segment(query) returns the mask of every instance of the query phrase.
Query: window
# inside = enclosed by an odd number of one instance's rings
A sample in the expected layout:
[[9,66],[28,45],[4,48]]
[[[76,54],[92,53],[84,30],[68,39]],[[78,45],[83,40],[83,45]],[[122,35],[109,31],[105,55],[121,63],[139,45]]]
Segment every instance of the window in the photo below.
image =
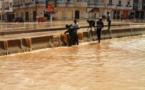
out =
[[129,7],[131,7],[130,0],[128,1],[126,6]]
[[113,5],[113,4],[112,0],[109,0],[108,5],[109,6]]
[[118,3],[117,7],[118,6],[122,6],[122,4],[121,0],[119,0]]
[[109,0],[109,4],[112,5],[112,0]]

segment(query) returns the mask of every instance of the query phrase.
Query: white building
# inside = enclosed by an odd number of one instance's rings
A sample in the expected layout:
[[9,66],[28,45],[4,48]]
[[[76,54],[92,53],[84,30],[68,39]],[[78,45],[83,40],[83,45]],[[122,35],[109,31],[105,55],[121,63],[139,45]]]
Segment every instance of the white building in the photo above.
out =
[[134,12],[133,16],[134,14],[134,18],[139,19],[144,19],[145,17],[145,0],[134,0],[134,7],[133,8]]
[[87,8],[88,4],[86,3],[88,3],[87,0],[57,0],[57,5],[56,3],[57,6],[55,8],[55,15],[56,19],[71,19],[69,20],[74,19],[84,19],[88,17],[87,10]]
[[0,0],[0,13],[1,17],[0,15],[1,19],[1,20],[6,21],[12,21],[13,17],[14,19],[13,8],[13,0]]
[[[49,12],[48,13],[48,8],[46,8],[46,0],[13,0],[14,4],[13,6],[14,6],[15,17],[21,18],[25,21],[35,21],[40,18],[42,19],[45,17],[51,18],[50,17],[52,13],[53,13],[53,18],[57,20],[62,20],[66,19],[66,20],[70,19],[70,20],[75,18],[80,19],[84,19],[90,17],[97,17],[102,16],[107,14],[107,12],[110,12],[111,16],[115,19],[124,18],[128,18],[133,8],[133,0],[48,0],[48,2],[49,6],[53,7],[53,12]],[[89,11],[91,13],[88,15]],[[46,16],[46,12],[48,15]]]
[[42,19],[44,17],[46,6],[45,8],[46,0],[13,0],[14,4],[13,6],[14,8],[15,18],[17,19],[18,18],[24,21],[36,21],[38,19]]
[[96,13],[93,15],[96,15],[96,17],[103,16],[101,15],[106,15],[108,11],[109,13],[110,11],[110,13],[112,17],[112,18],[116,19],[123,18],[128,18],[130,13],[133,9],[133,0],[89,0],[91,1],[87,4],[90,5],[87,7],[92,8],[93,13]]
[[50,13],[48,9],[47,7],[46,9],[46,0],[13,0],[14,2],[14,8],[15,16],[18,17],[22,18],[25,21],[32,21],[41,20],[42,18],[42,20],[47,18],[48,20],[50,17],[52,13],[53,15],[53,19],[58,20],[62,20],[66,19],[66,20],[70,19],[71,20],[75,18],[80,19],[82,19],[87,18],[88,14],[87,16],[87,0],[48,0],[48,4],[50,4],[47,6],[51,6],[53,9],[54,10]]

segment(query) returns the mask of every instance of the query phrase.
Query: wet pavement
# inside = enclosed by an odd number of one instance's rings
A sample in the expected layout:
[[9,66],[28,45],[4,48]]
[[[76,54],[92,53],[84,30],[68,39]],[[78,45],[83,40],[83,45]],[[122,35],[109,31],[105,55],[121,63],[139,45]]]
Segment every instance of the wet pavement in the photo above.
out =
[[[46,22],[26,22],[22,23],[18,22],[10,23],[1,23],[0,21],[0,32],[9,31],[23,31],[36,30],[45,29],[60,28],[64,28],[66,24],[72,24],[73,22],[72,20],[69,20],[65,21],[60,21]],[[136,23],[129,21],[112,21],[112,24],[115,25],[125,25],[129,24],[142,25],[142,23]],[[78,22],[80,26],[88,26],[87,20],[79,20]],[[107,25],[107,23],[108,22],[104,21],[105,25]]]
[[20,54],[15,54],[8,56],[0,56],[0,90],[145,90],[145,71],[144,73],[145,67],[145,36],[136,36],[134,37],[116,38],[109,40],[105,40],[100,44],[93,42],[87,43],[83,43],[79,46],[55,48],[41,50],[28,53]]
[[[19,33],[12,34],[8,34],[0,35],[0,41],[7,40],[21,39],[26,38],[36,37],[45,36],[53,36],[51,35],[56,36],[58,36],[62,34],[65,34],[63,33],[67,30],[63,29],[65,30],[62,30],[58,31],[60,30],[56,31],[49,31],[35,32],[20,33],[18,34]],[[121,30],[128,29],[133,29],[140,28],[138,29],[145,28],[145,25],[130,25],[128,26],[112,26],[111,28],[112,32],[112,34],[114,30],[118,30],[123,29]],[[88,28],[82,28],[78,30],[79,33],[86,32],[90,31],[89,30]],[[107,27],[104,27],[103,30],[107,30]]]

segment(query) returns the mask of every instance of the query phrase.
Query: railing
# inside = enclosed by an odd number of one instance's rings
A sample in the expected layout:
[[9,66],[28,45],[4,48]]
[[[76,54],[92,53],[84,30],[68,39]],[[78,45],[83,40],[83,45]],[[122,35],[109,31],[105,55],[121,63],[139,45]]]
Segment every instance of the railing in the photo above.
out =
[[57,6],[62,7],[68,6],[69,7],[73,7],[74,5],[74,3],[72,2],[57,2]]
[[89,2],[88,7],[93,7],[91,8],[99,7],[97,8],[101,7],[105,7],[105,5],[101,3],[100,4],[98,3],[94,4],[96,3],[90,3]]
[[130,6],[116,6],[117,9],[121,9],[130,10],[134,8],[132,6],[128,7]]
[[88,6],[87,2],[77,2],[76,1],[75,6],[82,7],[87,7]]
[[107,3],[107,8],[112,8],[112,9],[117,7],[113,4],[111,3],[109,3],[108,5]]
[[14,4],[13,7],[16,8],[21,8],[33,6],[37,4],[37,5],[41,5],[46,3],[44,1],[40,1],[38,2],[26,2],[19,4]]
[[57,2],[57,6],[64,7],[66,6],[71,7],[75,6],[82,7],[87,7],[88,6],[87,2]]

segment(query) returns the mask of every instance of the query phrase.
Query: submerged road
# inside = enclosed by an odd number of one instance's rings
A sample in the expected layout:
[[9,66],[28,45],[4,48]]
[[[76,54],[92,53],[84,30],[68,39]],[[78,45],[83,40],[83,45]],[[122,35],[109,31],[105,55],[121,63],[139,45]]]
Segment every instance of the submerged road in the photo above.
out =
[[83,43],[79,46],[55,48],[48,49],[21,54],[16,54],[8,56],[0,56],[0,90],[145,90],[145,71],[144,73],[145,67],[145,36],[136,36],[134,37],[116,38],[109,40],[105,40],[100,44],[95,42],[87,43]]

